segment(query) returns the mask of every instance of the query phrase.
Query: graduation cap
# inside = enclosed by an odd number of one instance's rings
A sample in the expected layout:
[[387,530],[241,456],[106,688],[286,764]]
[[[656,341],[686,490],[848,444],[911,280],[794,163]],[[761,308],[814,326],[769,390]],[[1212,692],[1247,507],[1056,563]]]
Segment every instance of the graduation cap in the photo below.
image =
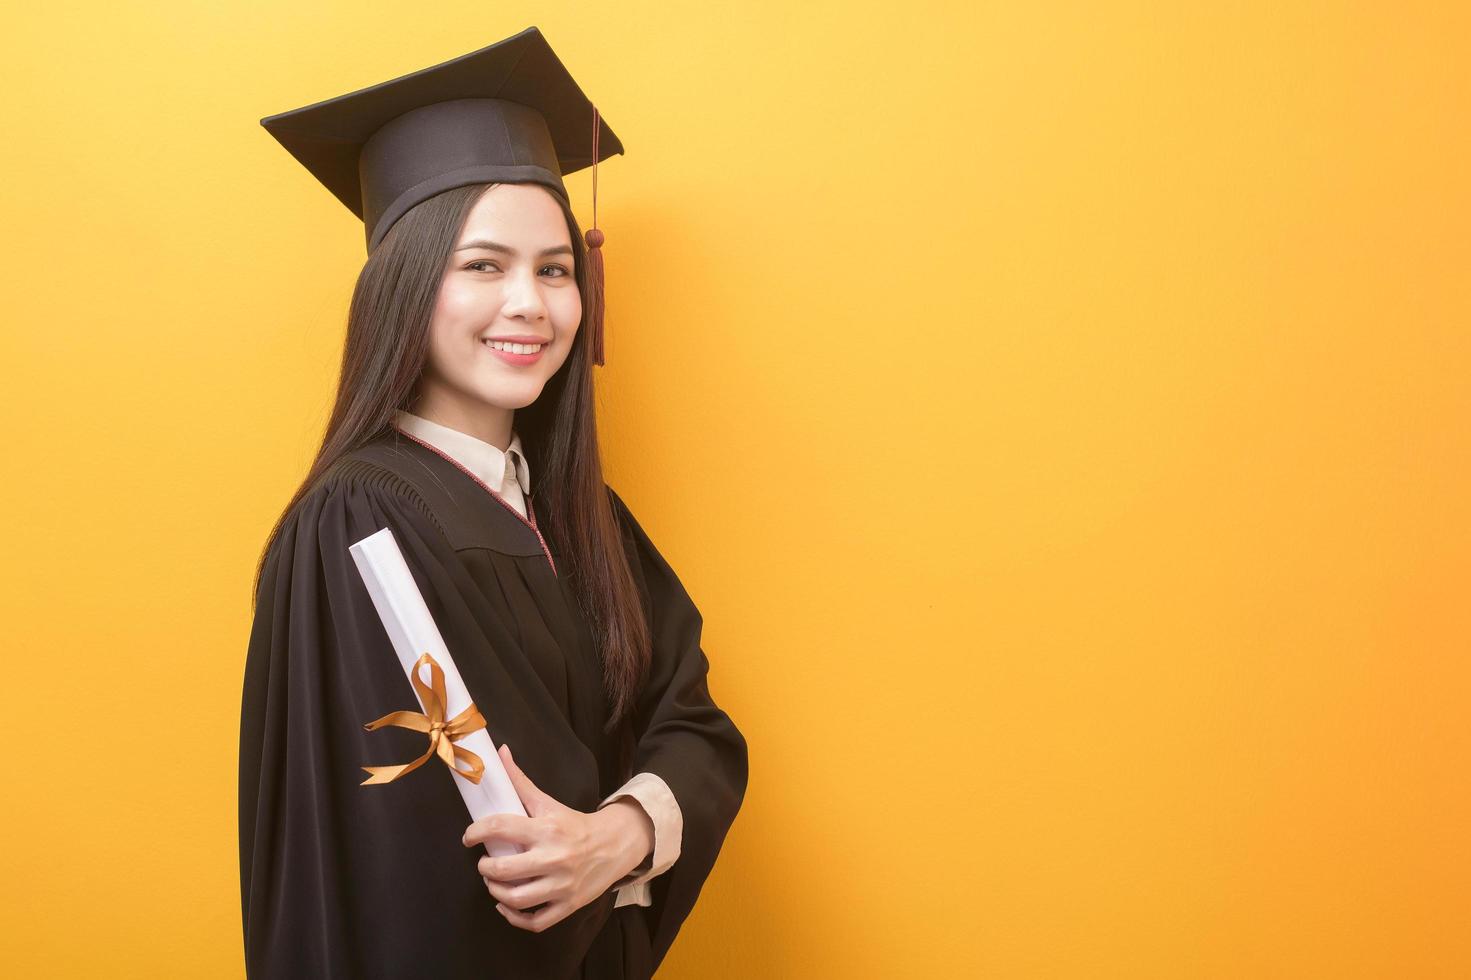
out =
[[589,292],[586,322],[593,332],[593,361],[603,365],[603,235],[596,225],[596,164],[624,148],[565,68],[536,26],[451,60],[344,95],[263,118],[260,124],[364,223],[369,255],[396,221],[413,206],[437,194],[459,186],[492,181],[541,184],[571,203],[562,176],[593,166],[593,227],[586,232]]

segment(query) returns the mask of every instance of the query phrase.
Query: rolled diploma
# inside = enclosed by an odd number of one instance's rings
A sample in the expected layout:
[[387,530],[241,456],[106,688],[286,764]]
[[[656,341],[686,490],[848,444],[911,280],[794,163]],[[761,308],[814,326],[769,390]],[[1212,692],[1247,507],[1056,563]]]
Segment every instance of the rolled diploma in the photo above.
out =
[[[390,529],[386,527],[348,547],[407,677],[411,677],[416,663],[425,651],[431,654],[443,670],[446,695],[446,721],[470,706],[471,698]],[[462,796],[473,821],[497,813],[527,814],[485,727],[465,735],[454,742],[477,754],[484,764],[484,772],[478,785],[454,771],[451,775]],[[493,857],[519,853],[525,849],[515,842],[491,839],[485,848]],[[427,686],[431,680],[427,663],[419,677]],[[436,755],[425,766],[442,767]],[[487,715],[486,706],[480,705],[481,715]]]

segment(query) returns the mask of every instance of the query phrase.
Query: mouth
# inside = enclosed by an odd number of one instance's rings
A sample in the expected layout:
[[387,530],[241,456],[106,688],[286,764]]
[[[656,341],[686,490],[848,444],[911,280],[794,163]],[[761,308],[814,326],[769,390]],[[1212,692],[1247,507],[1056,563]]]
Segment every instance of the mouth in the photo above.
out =
[[541,355],[549,344],[528,344],[510,343],[499,341],[481,340],[482,345],[502,360],[512,364],[521,365],[534,363]]

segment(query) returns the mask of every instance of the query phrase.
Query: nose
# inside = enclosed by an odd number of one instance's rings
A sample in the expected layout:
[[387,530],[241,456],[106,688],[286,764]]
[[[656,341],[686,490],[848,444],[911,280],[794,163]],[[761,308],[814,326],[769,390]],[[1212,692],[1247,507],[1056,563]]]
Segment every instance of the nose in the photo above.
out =
[[520,271],[505,279],[503,311],[507,316],[519,316],[534,322],[546,317],[546,306],[541,295],[541,287],[537,280],[534,272]]

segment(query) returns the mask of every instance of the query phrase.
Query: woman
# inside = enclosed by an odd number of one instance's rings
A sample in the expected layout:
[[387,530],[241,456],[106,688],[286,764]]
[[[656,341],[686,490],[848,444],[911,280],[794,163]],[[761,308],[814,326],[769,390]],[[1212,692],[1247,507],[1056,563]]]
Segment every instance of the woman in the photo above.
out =
[[[709,695],[699,611],[625,504],[601,479],[591,368],[601,362],[599,273],[571,211],[560,176],[622,149],[533,27],[470,56],[262,122],[365,222],[370,253],[353,294],[337,400],[316,460],[270,536],[259,566],[242,704],[239,808],[246,970],[251,977],[651,977],[692,907],[745,794],[748,755],[743,735]],[[365,730],[366,722],[419,706],[347,549],[385,526],[392,531],[528,812],[471,822],[451,776],[436,760],[385,784],[363,785],[363,769],[422,755],[426,736],[398,726]],[[491,859],[484,844],[513,840],[523,852]],[[591,135],[570,121],[585,107]]]

